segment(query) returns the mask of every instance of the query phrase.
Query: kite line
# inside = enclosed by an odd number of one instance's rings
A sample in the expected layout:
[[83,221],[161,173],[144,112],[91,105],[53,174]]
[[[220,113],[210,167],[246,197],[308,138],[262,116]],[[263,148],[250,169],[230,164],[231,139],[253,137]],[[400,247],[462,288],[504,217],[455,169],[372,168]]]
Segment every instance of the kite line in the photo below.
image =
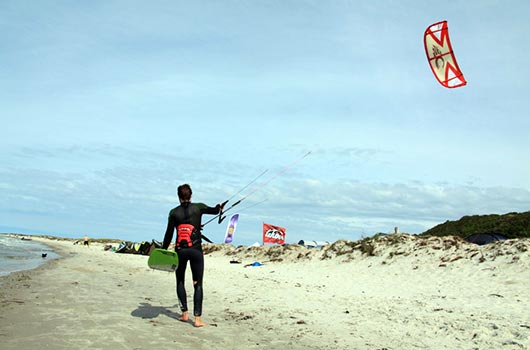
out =
[[[246,195],[234,203],[228,208],[219,212],[218,214],[204,224],[203,224],[201,228],[205,226],[217,218],[219,224],[227,217],[222,215],[227,212],[239,204],[248,197],[262,189],[275,179],[279,177],[288,171],[305,158],[311,154],[311,150],[304,154],[304,155],[282,169],[268,180],[260,185],[257,186]],[[236,196],[238,194],[239,194],[266,173],[269,170],[265,170],[253,180],[239,191],[227,200],[221,204],[223,206]],[[263,201],[256,204],[255,205],[262,203]],[[246,210],[252,206],[245,208]]]

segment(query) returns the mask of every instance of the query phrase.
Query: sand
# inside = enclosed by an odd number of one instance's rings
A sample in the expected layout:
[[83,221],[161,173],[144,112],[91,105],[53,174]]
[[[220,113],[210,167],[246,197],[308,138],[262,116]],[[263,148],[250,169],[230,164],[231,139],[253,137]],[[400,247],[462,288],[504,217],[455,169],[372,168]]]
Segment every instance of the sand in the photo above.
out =
[[[208,326],[201,329],[177,320],[180,313],[175,292],[175,279],[172,273],[150,270],[147,266],[147,256],[106,252],[103,244],[93,244],[87,248],[69,241],[35,238],[55,248],[63,257],[34,270],[14,273],[0,279],[0,343],[2,349],[175,349],[496,349],[530,349],[530,240],[510,240],[481,247],[466,243],[456,238],[423,238],[406,235],[391,235],[375,241],[352,242],[340,241],[321,249],[310,249],[298,246],[249,248],[224,245],[206,245],[203,318]],[[188,269],[187,280],[188,298],[191,306],[192,283]],[[260,267],[244,266],[256,261],[263,263]]]

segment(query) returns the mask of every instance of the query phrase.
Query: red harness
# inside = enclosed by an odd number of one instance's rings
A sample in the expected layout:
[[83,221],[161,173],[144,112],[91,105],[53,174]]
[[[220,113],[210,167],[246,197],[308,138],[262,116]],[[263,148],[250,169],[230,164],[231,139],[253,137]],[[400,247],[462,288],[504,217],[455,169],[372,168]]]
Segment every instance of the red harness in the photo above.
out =
[[192,234],[193,234],[195,229],[193,225],[189,224],[180,224],[177,228],[177,246],[181,248],[190,247],[192,247],[193,243]]

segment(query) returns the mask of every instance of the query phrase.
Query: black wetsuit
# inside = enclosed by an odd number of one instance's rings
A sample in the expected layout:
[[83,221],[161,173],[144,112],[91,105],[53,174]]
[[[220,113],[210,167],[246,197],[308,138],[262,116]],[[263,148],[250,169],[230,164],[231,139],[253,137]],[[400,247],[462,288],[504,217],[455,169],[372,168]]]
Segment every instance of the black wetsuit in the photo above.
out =
[[[167,249],[171,243],[175,229],[177,229],[177,237],[175,249],[179,257],[179,263],[176,272],[176,290],[182,311],[188,311],[186,290],[185,289],[185,271],[189,260],[192,273],[192,278],[194,282],[194,316],[201,316],[203,296],[202,285],[204,269],[204,260],[201,243],[202,244],[200,231],[201,225],[201,218],[203,214],[218,214],[220,210],[220,206],[210,207],[202,203],[195,203],[185,202],[170,211],[168,221],[166,232],[164,237],[163,248]],[[178,227],[184,224],[191,224],[194,228],[190,244],[179,244],[180,240],[178,236]]]

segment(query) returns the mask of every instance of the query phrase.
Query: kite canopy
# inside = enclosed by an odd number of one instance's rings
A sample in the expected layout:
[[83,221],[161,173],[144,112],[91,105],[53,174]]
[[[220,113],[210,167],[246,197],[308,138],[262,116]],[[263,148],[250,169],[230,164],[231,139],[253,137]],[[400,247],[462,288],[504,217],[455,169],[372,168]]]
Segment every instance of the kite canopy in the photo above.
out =
[[227,243],[232,243],[237,225],[239,214],[233,214],[228,224],[225,236],[224,242]]
[[327,241],[323,241],[305,240],[301,240],[297,243],[300,245],[303,245],[309,248],[317,248],[322,247],[329,244],[329,242]]
[[445,87],[450,88],[454,88],[466,85],[467,83],[457,63],[449,37],[447,21],[442,21],[430,25],[426,30],[424,36],[424,44],[427,57],[431,68],[437,80]]
[[502,241],[507,239],[508,238],[500,234],[494,233],[480,233],[478,234],[474,234],[470,236],[466,237],[466,241],[480,245],[483,245],[491,243],[498,241]]

